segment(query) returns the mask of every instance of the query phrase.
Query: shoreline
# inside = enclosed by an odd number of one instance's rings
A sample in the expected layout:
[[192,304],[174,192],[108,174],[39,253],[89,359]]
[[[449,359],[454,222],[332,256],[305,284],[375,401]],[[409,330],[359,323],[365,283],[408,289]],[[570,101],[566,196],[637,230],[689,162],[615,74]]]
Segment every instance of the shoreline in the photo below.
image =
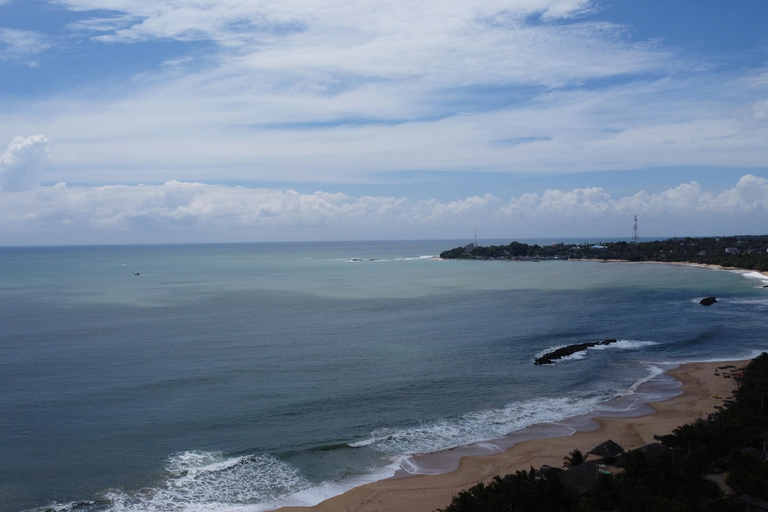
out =
[[592,261],[602,263],[619,263],[642,264],[648,263],[653,264],[683,266],[687,266],[720,270],[733,271],[738,271],[746,273],[755,273],[763,275],[768,280],[768,271],[762,271],[738,267],[727,267],[722,265],[687,262],[672,262],[648,260],[634,261],[615,259],[609,259],[605,260],[601,259],[591,259],[571,259],[568,261],[583,261],[587,262]]
[[[720,265],[680,261],[667,261],[645,260],[634,261],[619,259],[578,258],[564,258],[559,261],[599,262],[600,263],[618,263],[641,264],[649,263],[654,264],[682,266],[687,266],[703,268],[709,268],[718,270],[735,271],[740,271],[746,273],[755,273],[763,275],[768,280],[768,271],[763,271],[740,267],[732,267]],[[457,258],[442,258],[438,257],[429,259],[443,261],[450,261]],[[514,261],[516,260],[498,259],[490,259],[490,261]]]
[[[665,371],[659,376],[666,377],[665,385],[677,388],[680,392],[670,397],[654,400],[652,395],[636,407],[627,409],[599,409],[591,413],[548,425],[534,425],[494,443],[502,452],[489,454],[463,453],[472,447],[461,447],[447,452],[423,456],[422,459],[439,459],[446,454],[458,462],[456,469],[437,474],[409,474],[402,471],[390,478],[358,486],[313,506],[293,506],[278,508],[275,512],[330,512],[334,511],[363,512],[397,512],[405,509],[415,512],[431,512],[449,505],[454,495],[480,482],[486,482],[497,476],[546,465],[561,467],[565,456],[576,448],[585,453],[608,439],[615,441],[627,451],[654,442],[654,436],[667,434],[679,426],[707,416],[736,390],[736,381],[714,374],[716,367],[731,364],[742,367],[750,360],[685,363]],[[650,379],[638,387],[648,384],[652,386],[654,379]]]

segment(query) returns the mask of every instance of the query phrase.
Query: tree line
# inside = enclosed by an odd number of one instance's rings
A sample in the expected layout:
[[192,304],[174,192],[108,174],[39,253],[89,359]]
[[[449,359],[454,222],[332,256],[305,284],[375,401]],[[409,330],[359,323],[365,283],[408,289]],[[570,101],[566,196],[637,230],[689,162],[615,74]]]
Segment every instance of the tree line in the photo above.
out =
[[471,244],[442,252],[440,258],[447,259],[512,260],[519,259],[574,259],[672,262],[694,263],[756,270],[761,271],[768,271],[768,236],[728,236],[730,237],[672,238],[656,241],[633,243],[624,241],[595,244],[555,244],[542,246],[514,241],[507,245],[475,246]]

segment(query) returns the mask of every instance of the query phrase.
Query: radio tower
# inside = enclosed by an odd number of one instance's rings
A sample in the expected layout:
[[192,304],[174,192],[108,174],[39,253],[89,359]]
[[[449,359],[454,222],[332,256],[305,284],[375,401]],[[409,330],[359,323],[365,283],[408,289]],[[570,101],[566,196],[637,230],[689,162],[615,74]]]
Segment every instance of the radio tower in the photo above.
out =
[[634,226],[633,243],[636,244],[638,243],[638,220],[636,214],[634,217]]
[[476,248],[478,246],[477,233],[477,227],[475,227],[474,234],[474,244]]

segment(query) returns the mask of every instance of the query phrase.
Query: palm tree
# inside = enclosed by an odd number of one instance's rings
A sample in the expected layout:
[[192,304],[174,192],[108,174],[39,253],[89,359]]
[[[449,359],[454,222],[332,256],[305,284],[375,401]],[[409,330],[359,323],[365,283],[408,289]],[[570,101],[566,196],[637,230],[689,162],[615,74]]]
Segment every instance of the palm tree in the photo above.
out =
[[585,460],[585,458],[581,451],[577,449],[573,449],[568,456],[564,457],[564,466],[567,468],[573,468],[582,464]]

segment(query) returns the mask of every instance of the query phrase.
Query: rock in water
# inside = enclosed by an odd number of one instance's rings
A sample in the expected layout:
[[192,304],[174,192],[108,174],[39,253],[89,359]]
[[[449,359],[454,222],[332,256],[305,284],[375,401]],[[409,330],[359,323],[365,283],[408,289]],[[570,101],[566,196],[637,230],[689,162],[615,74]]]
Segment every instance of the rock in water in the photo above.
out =
[[575,344],[559,348],[545,354],[535,360],[533,364],[538,365],[552,364],[557,360],[575,353],[583,351],[594,346],[607,345],[614,343],[616,343],[617,339],[609,339],[599,342],[591,342]]
[[714,297],[707,297],[703,299],[700,302],[701,305],[708,306],[713,304],[717,302],[716,298]]

